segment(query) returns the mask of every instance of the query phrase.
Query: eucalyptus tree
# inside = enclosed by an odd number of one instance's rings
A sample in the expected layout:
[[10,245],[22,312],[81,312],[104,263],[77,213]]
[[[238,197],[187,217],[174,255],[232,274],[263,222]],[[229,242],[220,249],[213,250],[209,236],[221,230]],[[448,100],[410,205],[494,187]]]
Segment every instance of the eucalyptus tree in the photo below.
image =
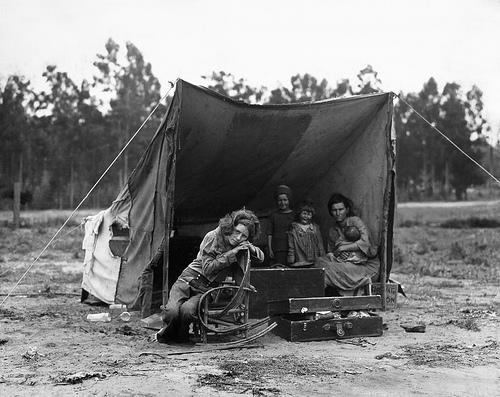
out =
[[[125,144],[160,100],[161,96],[161,86],[159,80],[153,73],[151,64],[145,61],[141,52],[132,42],[127,42],[125,47],[126,53],[121,56],[119,44],[110,38],[105,45],[106,52],[98,55],[94,65],[97,70],[93,83],[94,93],[100,100],[100,107],[106,119],[109,135],[117,145],[109,149],[111,153],[117,153]],[[123,186],[129,173],[131,164],[135,164],[144,150],[158,125],[161,118],[166,108],[162,105],[138,137],[124,154],[122,160],[119,180]]]

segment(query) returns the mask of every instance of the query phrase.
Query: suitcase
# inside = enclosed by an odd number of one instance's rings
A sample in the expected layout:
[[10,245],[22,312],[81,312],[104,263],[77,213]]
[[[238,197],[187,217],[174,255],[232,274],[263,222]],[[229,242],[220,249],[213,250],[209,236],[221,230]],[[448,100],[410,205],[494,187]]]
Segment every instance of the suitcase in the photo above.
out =
[[282,300],[294,297],[298,298],[305,297],[324,296],[324,269],[314,268],[305,268],[261,269],[251,269],[250,276],[250,282],[258,292],[250,295],[249,314],[250,318],[265,318],[268,314],[267,307],[268,301]]
[[[356,337],[375,336],[381,336],[383,332],[382,318],[368,310],[381,309],[382,304],[380,295],[373,296],[339,297],[293,298],[285,300],[268,302],[268,309],[271,320],[276,322],[277,326],[272,332],[292,342],[321,340],[344,339]],[[369,317],[352,317],[334,318],[353,310],[362,310],[370,313]]]

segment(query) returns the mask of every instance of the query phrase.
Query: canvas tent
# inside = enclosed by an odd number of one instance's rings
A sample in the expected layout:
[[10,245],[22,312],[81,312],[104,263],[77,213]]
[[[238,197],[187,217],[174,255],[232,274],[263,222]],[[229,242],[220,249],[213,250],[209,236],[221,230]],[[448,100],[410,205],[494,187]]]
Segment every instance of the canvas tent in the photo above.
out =
[[[273,195],[276,186],[283,183],[292,187],[294,193],[293,202],[297,203],[306,197],[314,200],[317,210],[316,219],[325,235],[332,221],[325,206],[331,192],[340,192],[351,197],[379,247],[381,262],[381,278],[386,281],[392,264],[392,232],[394,213],[394,168],[395,156],[392,126],[393,93],[385,93],[308,103],[281,105],[251,105],[235,101],[207,89],[178,80],[175,93],[167,114],[124,188],[110,207],[88,221],[84,245],[86,253],[83,288],[105,302],[133,303],[137,296],[141,273],[162,242],[174,228],[179,235],[204,235],[225,213],[244,206],[256,212],[263,222],[275,206]],[[129,240],[125,242],[123,255],[112,255],[109,245],[117,229],[113,225],[128,228]],[[165,255],[165,268],[172,267],[168,262],[169,255]],[[163,285],[166,294],[168,270]]]

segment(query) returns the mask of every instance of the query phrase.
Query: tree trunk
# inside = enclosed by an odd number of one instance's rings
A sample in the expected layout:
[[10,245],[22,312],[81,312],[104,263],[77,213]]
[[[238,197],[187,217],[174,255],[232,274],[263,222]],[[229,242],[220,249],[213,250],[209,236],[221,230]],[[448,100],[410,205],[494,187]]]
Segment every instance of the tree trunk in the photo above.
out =
[[129,160],[127,151],[124,154],[123,171],[123,175],[122,188],[127,183],[128,175],[128,160]]
[[[489,162],[488,160],[489,166],[489,172],[493,175],[495,175],[494,166],[494,161],[493,146],[490,145],[489,148]],[[489,196],[492,197],[493,193],[493,186],[491,178],[487,178],[487,185]]]
[[463,188],[455,188],[455,196],[457,201],[461,201],[465,199],[466,199],[466,190]]
[[444,197],[447,201],[449,199],[450,191],[451,191],[450,176],[449,164],[446,160],[445,164],[444,175]]
[[70,170],[70,178],[69,195],[69,199],[70,207],[73,208],[74,206],[74,165],[73,161],[71,161]]
[[[128,175],[128,164],[129,160],[128,155],[128,150],[126,150],[123,154],[124,158],[123,165],[123,174],[124,180],[123,178],[122,188],[127,183]],[[129,136],[129,121],[127,116],[127,120],[125,124],[124,145],[123,143],[122,147],[128,142]],[[128,97],[127,95],[127,109],[128,107]]]
[[21,151],[19,159],[19,167],[18,182],[20,183],[20,187],[22,191],[23,181],[23,155]]
[[13,223],[14,229],[18,229],[20,226],[20,204],[21,190],[21,186],[20,182],[15,182],[13,188]]
[[431,165],[430,178],[430,193],[431,197],[434,197],[435,192],[438,192],[437,185],[435,174],[435,164],[433,164]]
[[426,147],[424,145],[423,150],[423,158],[422,169],[420,175],[423,190],[424,194],[424,199],[425,199],[429,198],[430,188],[430,176],[428,164],[428,160],[426,151]]

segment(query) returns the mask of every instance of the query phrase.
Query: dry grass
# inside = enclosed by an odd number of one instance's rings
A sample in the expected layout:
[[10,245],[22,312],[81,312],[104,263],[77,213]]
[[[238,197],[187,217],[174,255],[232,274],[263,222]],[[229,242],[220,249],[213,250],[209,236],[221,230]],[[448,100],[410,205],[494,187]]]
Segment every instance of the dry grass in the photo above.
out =
[[442,223],[453,219],[458,220],[464,220],[470,218],[495,220],[500,223],[500,201],[491,201],[487,202],[483,201],[481,202],[453,202],[445,203],[441,202],[421,203],[404,203],[398,204],[396,214],[397,225],[403,227],[408,227],[422,225],[438,225]]
[[497,249],[500,244],[500,233],[492,233],[491,229],[478,228],[474,229],[446,229],[435,226],[421,226],[408,228],[396,228],[395,233],[395,253],[393,270],[400,273],[457,279],[477,279],[500,284],[500,253]]
[[407,345],[402,347],[404,354],[413,364],[418,366],[423,365],[434,367],[445,367],[472,366],[482,365],[495,361],[490,353],[498,351],[498,341],[490,340],[483,345],[475,345],[470,346],[461,344],[457,345],[453,344],[438,344],[430,343],[414,345]]
[[[37,211],[21,211],[21,227],[26,227],[30,228],[35,226],[50,227],[58,227],[62,225],[71,214],[73,210],[41,210]],[[99,212],[99,209],[86,209],[77,211],[67,224],[70,226],[75,226],[81,223],[82,219],[87,216],[93,215]],[[13,219],[13,215],[12,211],[0,211],[0,225],[7,226],[12,226]]]
[[327,365],[324,358],[310,359],[299,358],[292,355],[279,355],[281,356],[255,359],[251,359],[234,356],[227,358],[214,357],[222,373],[213,374],[211,373],[198,376],[198,384],[201,386],[209,386],[217,390],[230,391],[238,393],[245,393],[251,391],[253,395],[268,395],[281,394],[280,390],[272,386],[269,381],[277,376],[281,378],[320,377],[337,377],[339,372],[331,369],[333,365]]

